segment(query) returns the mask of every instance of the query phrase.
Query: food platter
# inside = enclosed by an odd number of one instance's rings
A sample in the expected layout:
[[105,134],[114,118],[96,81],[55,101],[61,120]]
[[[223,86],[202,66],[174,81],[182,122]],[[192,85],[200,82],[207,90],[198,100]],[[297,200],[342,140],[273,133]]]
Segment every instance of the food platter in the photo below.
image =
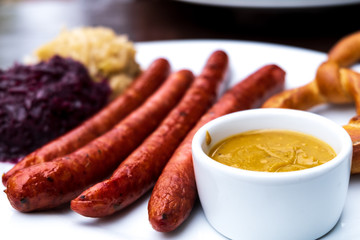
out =
[[264,8],[282,8],[317,7],[335,6],[342,5],[359,3],[359,0],[182,0],[180,1],[191,3],[227,7],[241,7]]
[[[11,239],[18,239],[28,237],[40,239],[73,239],[77,238],[88,239],[226,239],[210,226],[205,217],[199,203],[197,203],[189,219],[176,231],[166,234],[157,232],[151,228],[147,218],[147,203],[150,195],[147,194],[130,207],[110,217],[102,219],[85,218],[71,211],[68,205],[50,211],[24,214],[18,212],[11,207],[3,191],[4,187],[0,186],[0,232],[3,237],[11,237]],[[191,70],[196,74],[200,71],[207,58],[214,50],[221,49],[226,51],[230,58],[230,72],[227,87],[231,86],[264,65],[272,63],[279,65],[287,72],[286,79],[286,88],[291,88],[302,85],[312,80],[319,64],[326,59],[326,55],[318,52],[286,46],[255,42],[216,40],[189,40],[185,41],[168,41],[136,43],[137,59],[143,68],[149,65],[155,58],[164,57],[169,60],[174,70],[186,68]],[[360,232],[357,227],[360,222],[360,176],[351,176],[348,196],[343,214],[339,222],[333,230],[321,239],[355,239],[360,238]],[[341,125],[346,124],[351,117],[355,115],[355,109],[353,104],[342,106],[322,106],[311,110],[328,118]],[[0,174],[9,169],[12,165],[8,163],[0,163]],[[360,66],[355,66],[355,70],[360,70]]]

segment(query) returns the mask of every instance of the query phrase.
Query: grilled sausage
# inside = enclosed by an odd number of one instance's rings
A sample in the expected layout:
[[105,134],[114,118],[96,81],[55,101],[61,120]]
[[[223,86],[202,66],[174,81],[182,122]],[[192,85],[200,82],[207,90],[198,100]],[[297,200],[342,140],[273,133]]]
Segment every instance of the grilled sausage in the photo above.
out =
[[91,184],[101,180],[110,174],[119,164],[130,153],[155,129],[182,97],[195,77],[189,70],[183,70],[172,74],[158,90],[140,107],[124,119],[111,130],[81,148],[70,154],[48,162],[40,163],[18,171],[8,179],[6,193],[11,205],[16,209],[23,212],[52,208],[64,203],[68,202],[75,197]]
[[71,202],[71,208],[75,211],[85,216],[92,217],[103,217],[114,213],[124,208],[136,200],[151,188],[155,183],[163,168],[175,149],[193,126],[213,102],[217,95],[218,89],[226,73],[228,64],[228,57],[223,51],[216,51],[209,58],[200,76],[196,78],[194,83],[188,91],[180,103],[171,112],[156,130],[120,165],[109,179],[99,183],[88,189]]
[[175,229],[189,216],[195,202],[197,195],[195,179],[192,160],[191,144],[193,136],[199,128],[209,121],[218,117],[233,112],[253,108],[259,106],[267,98],[283,89],[285,71],[274,65],[269,65],[262,68],[239,83],[225,93],[220,99],[201,119],[186,137],[179,147],[176,150],[167,164],[159,178],[152,192],[148,205],[148,209],[149,221],[154,229],[161,232],[168,232]]
[[83,146],[109,130],[121,120],[145,101],[164,81],[169,74],[170,70],[170,63],[166,60],[161,58],[154,61],[129,87],[124,93],[114,100],[102,110],[79,126],[68,133],[54,140],[26,156],[25,158],[1,177],[5,187],[9,177],[19,170],[35,164],[52,160],[70,153]]

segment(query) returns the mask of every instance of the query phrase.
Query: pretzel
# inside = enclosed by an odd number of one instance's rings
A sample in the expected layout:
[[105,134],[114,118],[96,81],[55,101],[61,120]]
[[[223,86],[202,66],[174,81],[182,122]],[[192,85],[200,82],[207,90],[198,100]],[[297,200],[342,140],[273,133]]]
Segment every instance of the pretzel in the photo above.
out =
[[314,80],[303,86],[285,91],[274,96],[267,100],[262,107],[267,108],[288,108],[302,110],[307,110],[315,106],[328,103],[333,104],[338,104],[355,103],[357,116],[353,117],[344,128],[349,134],[353,142],[353,155],[351,173],[353,174],[360,173],[360,74],[348,68],[360,59],[360,31],[344,37],[334,45],[328,54],[327,60],[318,67]]

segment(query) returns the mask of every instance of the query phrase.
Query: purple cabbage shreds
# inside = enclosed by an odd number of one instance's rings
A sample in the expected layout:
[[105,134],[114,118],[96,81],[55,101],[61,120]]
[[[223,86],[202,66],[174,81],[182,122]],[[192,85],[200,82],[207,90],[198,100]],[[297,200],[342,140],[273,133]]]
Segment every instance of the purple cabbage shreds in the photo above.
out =
[[91,78],[86,68],[80,63],[69,58],[64,58],[55,56],[46,62],[41,62],[35,65],[28,66],[16,64],[6,71],[0,70],[0,161],[10,161],[15,162],[46,143],[72,129],[101,109],[108,101],[111,91],[109,85],[105,80],[99,83],[95,83]]

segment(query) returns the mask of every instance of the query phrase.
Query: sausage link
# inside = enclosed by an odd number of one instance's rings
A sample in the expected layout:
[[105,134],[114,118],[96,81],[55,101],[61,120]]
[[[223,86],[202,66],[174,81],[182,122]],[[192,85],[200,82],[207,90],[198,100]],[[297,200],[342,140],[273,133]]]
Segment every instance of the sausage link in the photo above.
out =
[[14,208],[22,212],[52,208],[64,203],[68,202],[79,194],[88,186],[107,177],[120,163],[124,159],[156,128],[171,110],[180,100],[192,82],[194,78],[193,74],[187,70],[181,70],[171,75],[159,89],[140,107],[119,123],[111,130],[87,144],[83,147],[68,155],[55,159],[51,161],[37,164],[24,169],[20,170],[8,179],[6,193],[11,204]]
[[97,137],[108,131],[116,124],[144,102],[164,81],[169,74],[170,70],[170,63],[165,59],[159,58],[154,61],[127,89],[124,93],[112,101],[109,105],[79,126],[62,136],[54,140],[31,153],[2,176],[2,181],[5,187],[9,177],[19,170],[38,163],[50,161],[58,157],[68,154],[85,145]]
[[219,100],[199,121],[176,150],[162,172],[152,192],[148,205],[148,209],[149,221],[154,229],[161,232],[168,232],[175,229],[189,216],[197,197],[197,193],[194,173],[192,160],[191,143],[194,135],[201,126],[213,119],[232,112],[258,107],[266,99],[270,96],[282,90],[284,86],[284,81],[285,71],[274,65],[267,65],[254,73],[236,85],[225,93]]
[[180,143],[187,133],[196,123],[212,103],[216,97],[220,84],[223,80],[228,67],[228,57],[223,51],[215,51],[209,58],[203,70],[207,75],[200,74],[177,107],[172,110],[171,112],[156,130],[120,165],[109,179],[99,183],[88,189],[75,199],[71,201],[71,208],[78,213],[90,217],[102,217],[113,214],[127,206],[136,200],[149,190],[155,183],[163,168],[175,149]]

